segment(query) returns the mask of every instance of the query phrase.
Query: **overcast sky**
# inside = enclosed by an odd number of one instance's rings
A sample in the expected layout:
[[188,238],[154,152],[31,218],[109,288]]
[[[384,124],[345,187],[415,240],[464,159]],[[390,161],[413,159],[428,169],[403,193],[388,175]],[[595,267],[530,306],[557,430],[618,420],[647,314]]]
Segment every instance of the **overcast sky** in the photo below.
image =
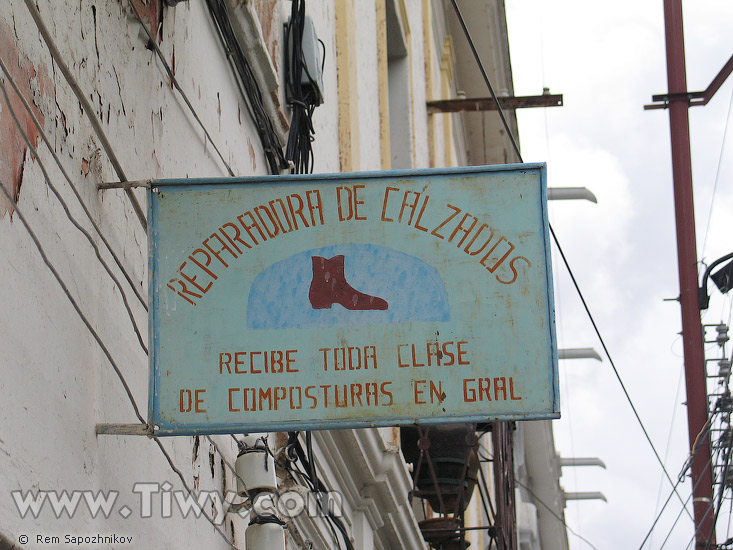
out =
[[[538,95],[544,87],[564,95],[564,107],[522,110],[519,114],[519,137],[525,162],[547,161],[549,186],[586,186],[598,197],[598,204],[578,201],[551,202],[549,217],[628,391],[671,476],[676,479],[687,456],[687,424],[682,370],[679,305],[665,299],[678,297],[668,110],[644,111],[653,94],[667,92],[662,0],[602,2],[582,0],[506,0],[515,95]],[[563,457],[600,457],[608,468],[564,468],[561,483],[566,491],[602,491],[609,500],[569,503],[565,511],[568,525],[598,549],[638,548],[671,490],[608,362],[587,360],[560,361],[562,419],[555,422],[556,448]],[[731,77],[708,105],[690,110],[698,256],[709,262],[733,250],[733,137],[724,138],[731,107],[733,83]],[[690,91],[704,90],[733,53],[733,3],[725,0],[694,0],[684,6],[688,86]],[[554,265],[559,348],[590,347],[603,351],[555,250]],[[675,498],[644,548],[692,548],[693,522],[684,514],[669,539],[663,544],[682,506]],[[730,321],[731,301],[711,285],[712,304],[703,322]],[[727,538],[730,501],[718,521],[719,542]],[[571,550],[591,547],[569,532]],[[679,490],[685,499],[691,490],[688,482]]]

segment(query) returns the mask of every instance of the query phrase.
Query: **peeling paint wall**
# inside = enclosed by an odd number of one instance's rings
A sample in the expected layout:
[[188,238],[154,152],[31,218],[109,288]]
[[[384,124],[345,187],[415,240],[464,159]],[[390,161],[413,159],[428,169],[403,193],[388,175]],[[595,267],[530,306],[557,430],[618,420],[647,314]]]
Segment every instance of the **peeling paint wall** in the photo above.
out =
[[[0,470],[0,531],[17,545],[18,537],[111,534],[134,536],[133,548],[169,548],[195,545],[227,549],[227,543],[205,519],[185,518],[175,508],[172,518],[161,518],[159,495],[153,495],[154,516],[141,518],[141,495],[133,491],[137,482],[169,483],[174,490],[183,486],[154,442],[140,436],[95,436],[97,423],[136,423],[133,410],[117,375],[50,271],[17,214],[0,216],[0,303],[4,304],[0,332],[4,335],[0,374]],[[226,170],[170,82],[126,1],[81,0],[74,2],[38,2],[39,10],[65,61],[89,102],[129,179],[226,175]],[[116,362],[144,415],[147,401],[147,357],[139,343],[119,289],[103,267],[88,240],[72,223],[41,172],[41,162],[76,222],[88,232],[122,288],[143,341],[147,340],[147,313],[102,242],[5,77],[3,81],[22,126],[39,153],[36,159],[29,153],[4,101],[0,100],[0,178],[18,202],[18,206],[71,295]],[[119,180],[103,147],[41,37],[22,0],[8,0],[0,4],[0,54],[30,105],[88,211],[118,256],[136,291],[145,298],[147,291],[147,238],[123,191],[97,192],[97,184]],[[170,9],[157,0],[134,0],[146,25],[152,28],[165,57],[207,129],[237,175],[264,174],[266,165],[256,132],[202,2],[187,2]],[[223,456],[204,437],[198,442],[188,437],[162,441],[190,487],[205,490],[234,487],[234,475],[222,465],[222,458],[233,465],[238,445],[229,437],[214,438]],[[20,515],[10,491],[76,490],[116,490],[120,494],[108,519],[84,510],[58,521],[47,506],[38,518]],[[247,521],[235,516],[220,525],[226,538],[241,544]],[[127,519],[119,512],[125,505],[134,511]],[[144,192],[134,191],[144,206]],[[39,547],[34,537],[28,547]]]
[[[38,146],[39,134],[30,115],[24,110],[22,101],[12,91],[9,95],[10,109],[3,100],[0,114],[0,178],[14,199],[18,200],[23,179],[23,173],[28,147],[24,137],[13,119],[13,112],[18,119],[23,130],[34,147]],[[0,54],[25,99],[33,108],[33,113],[43,124],[45,117],[39,106],[49,99],[53,102],[53,88],[45,65],[36,66],[18,50],[16,30],[7,23],[0,21]],[[0,201],[0,217],[4,215],[11,208],[4,197]]]
[[[124,191],[97,191],[97,185],[121,179],[86,115],[91,114],[101,125],[128,180],[227,176],[227,169],[173,85],[129,5],[133,2],[196,112],[235,175],[266,175],[267,166],[258,135],[203,0],[190,0],[169,8],[162,0],[86,0],[36,2],[40,14],[93,112],[86,113],[56,64],[22,0],[0,1],[0,55],[36,116],[71,183],[64,176],[5,77],[1,77],[21,124],[19,130],[0,97],[0,177],[43,249],[42,256],[28,230],[3,198],[0,202],[0,334],[4,335],[0,374],[0,535],[17,542],[20,534],[48,536],[114,534],[134,536],[134,548],[229,548],[227,540],[242,548],[248,520],[230,514],[220,526],[223,537],[204,519],[184,518],[175,508],[170,518],[162,518],[160,494],[154,494],[152,517],[141,517],[141,496],[132,489],[140,482],[165,484],[180,490],[181,482],[156,444],[145,437],[95,435],[95,426],[102,423],[134,424],[137,420],[124,388],[106,353],[114,360],[144,416],[148,394],[148,358],[138,339],[147,344],[147,310],[136,295],[148,296],[148,240]],[[327,483],[345,494],[346,525],[364,548],[424,548],[406,499],[410,479],[393,442],[392,429],[318,435],[318,459]],[[359,92],[346,99],[356,104],[352,130],[360,133],[359,166],[373,171],[381,167],[376,1],[349,0],[355,9],[358,48],[353,59]],[[313,113],[315,172],[338,172],[340,153],[335,2],[309,0],[306,6],[325,48],[324,103]],[[216,436],[218,451],[207,437],[177,437],[162,441],[187,484],[198,491],[232,489],[236,483],[227,463],[233,465],[238,449],[232,437]],[[10,492],[76,490],[118,490],[118,500],[108,518],[84,510],[58,521],[47,508],[37,519],[31,513],[20,516]],[[440,60],[423,56],[423,2],[409,1],[405,3],[411,29],[414,137],[416,166],[441,165],[428,150],[425,67]],[[285,0],[251,0],[259,18],[266,50],[282,76],[282,21],[291,3]],[[288,547],[333,548],[332,536],[324,522],[302,520],[288,536]],[[48,266],[52,265],[87,322],[83,321]],[[446,150],[456,144],[444,143],[438,122],[433,149]],[[119,267],[93,227],[95,223],[119,259]],[[263,88],[262,94],[275,94],[284,106],[283,89]],[[34,158],[23,140],[21,128],[39,153]],[[144,207],[146,196],[140,188],[132,193]],[[124,505],[133,511],[127,518],[121,511]],[[104,260],[120,286],[103,267]],[[90,327],[106,347],[102,350]]]
[[252,5],[258,17],[261,27],[265,45],[270,55],[276,70],[280,67],[283,53],[282,48],[284,41],[283,36],[284,32],[283,27],[284,22],[281,16],[280,8],[282,7],[279,0],[251,0]]

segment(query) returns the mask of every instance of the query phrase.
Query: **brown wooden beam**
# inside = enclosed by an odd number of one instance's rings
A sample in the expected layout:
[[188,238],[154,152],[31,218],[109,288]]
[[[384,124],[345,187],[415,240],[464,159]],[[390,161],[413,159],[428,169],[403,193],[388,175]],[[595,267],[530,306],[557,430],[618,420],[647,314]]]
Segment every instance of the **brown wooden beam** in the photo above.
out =
[[[471,98],[469,99],[457,99],[430,101],[427,102],[428,113],[441,113],[497,110],[495,101],[491,98]],[[505,97],[499,97],[498,99],[502,109],[510,109],[537,107],[551,107],[563,105],[563,94],[545,94],[537,96],[525,96],[517,97],[513,96]]]

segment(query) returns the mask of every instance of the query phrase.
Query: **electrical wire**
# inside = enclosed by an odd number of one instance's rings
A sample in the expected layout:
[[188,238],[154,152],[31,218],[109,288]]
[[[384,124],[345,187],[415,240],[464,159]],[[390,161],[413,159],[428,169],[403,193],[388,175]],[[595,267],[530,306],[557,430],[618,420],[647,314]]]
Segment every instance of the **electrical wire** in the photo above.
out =
[[[0,90],[7,106],[8,110],[19,132],[22,136],[27,146],[35,158],[43,174],[49,188],[57,198],[68,218],[71,222],[86,238],[92,247],[98,260],[104,268],[119,290],[126,310],[140,345],[147,355],[148,350],[138,327],[124,291],[120,282],[114,274],[109,266],[102,257],[99,248],[89,232],[80,225],[76,219],[71,213],[67,204],[53,183],[36,149],[33,145],[18,119],[8,96],[6,87],[0,79]],[[3,65],[3,71],[8,74]]]
[[[62,174],[66,180],[92,226],[113,258],[115,262],[143,307],[146,311],[148,310],[147,301],[139,292],[131,277],[123,265],[120,259],[94,219],[69,175],[52,146],[43,128],[30,105],[25,97],[21,92],[15,80],[8,70],[1,55],[0,56],[0,68],[13,89],[16,95],[21,101],[26,111],[54,159]],[[23,133],[22,126],[18,128]]]
[[[128,181],[123,169],[108,139],[95,115],[95,111],[73,75],[64,61],[49,31],[32,0],[23,0],[45,42],[54,61],[57,65],[77,98],[95,133],[98,137],[119,179],[123,182]],[[145,213],[136,197],[130,188],[125,191],[143,229],[147,231],[147,223]]]
[[[654,520],[651,526],[644,539],[638,549],[641,550],[646,543],[649,538],[652,534],[657,524],[670,501],[675,494],[675,490],[672,490]],[[674,489],[683,481],[684,477],[681,476],[675,486]]]
[[137,8],[132,0],[126,0],[132,9],[135,17],[145,32],[148,38],[149,44],[161,62],[171,82],[175,88],[180,94],[190,112],[200,127],[203,131],[206,138],[213,147],[230,176],[234,177],[235,173],[225,159],[195,110],[171,69],[158,45],[156,41],[143,21]]
[[115,371],[123,386],[133,408],[135,414],[138,419],[143,425],[148,425],[142,416],[128,384],[119,367],[99,335],[89,321],[74,298],[58,272],[49,259],[41,243],[22,212],[17,203],[6,189],[4,184],[0,181],[0,190],[12,206],[16,214],[28,233],[37,249],[45,265],[51,272],[67,298],[78,315],[92,336]]
[[[607,356],[618,381],[647,440],[653,452],[665,475],[672,486],[680,501],[682,501],[682,497],[677,493],[675,484],[672,480],[652,441],[644,424],[623,382],[592,314],[587,304],[552,226],[551,224],[549,228],[553,239],[556,245],[577,292],[584,306],[586,312]],[[508,122],[472,39],[460,10],[455,0],[451,0],[454,9],[486,85],[493,99],[505,130],[510,139],[511,143],[520,162],[523,162],[519,147]],[[685,507],[683,508],[691,518],[690,512]]]
[[727,452],[724,453],[724,459],[723,472],[720,480],[715,480],[720,483],[720,487],[713,523],[713,530],[706,542],[706,548],[711,544],[711,540],[715,534],[715,529],[722,507],[722,501],[726,488],[726,483],[729,471],[731,450],[733,446],[733,437],[728,443]]
[[[331,519],[325,512],[319,498],[316,498],[316,502],[324,517],[327,521],[325,522],[331,536],[331,538],[336,547],[341,548],[341,544]],[[293,472],[297,473],[302,483],[303,483],[313,492],[315,492],[314,486],[310,478],[309,474],[302,470],[296,462],[292,462],[291,465],[292,468],[291,473]]]
[[730,124],[731,113],[733,110],[733,90],[732,90],[725,127],[723,135],[715,177],[708,215],[708,218],[704,235],[701,257],[704,257],[712,216],[714,203],[720,177],[721,169],[724,156],[724,152]]
[[[556,245],[577,292],[584,306],[586,312],[607,356],[618,381],[647,440],[657,460],[671,485],[676,487],[658,453],[640,416],[622,380],[603,338],[592,314],[587,304],[552,226],[551,224],[549,228],[553,239]],[[454,9],[484,80],[494,101],[506,132],[509,137],[515,152],[520,162],[523,162],[517,141],[514,137],[505,115],[478,53],[459,8],[455,0],[451,0]],[[678,497],[682,502],[682,497],[678,493]]]
[[[48,258],[43,247],[17,204],[0,181],[0,189],[12,206],[16,214],[33,241],[45,264],[54,276],[77,313],[107,358],[117,375],[125,390],[136,416],[143,426],[147,426],[147,423],[141,415],[135,399],[125,378],[106,346],[81,310],[55,268]],[[158,445],[172,469],[178,476],[189,494],[194,495],[188,486],[183,475],[175,465],[159,438],[153,435],[152,437]],[[233,549],[238,548],[229,541],[227,537],[208,515],[202,510],[204,516],[227,542]]]
[[[305,16],[305,0],[292,0],[291,17],[286,30],[285,43],[286,95],[292,110],[292,115],[289,134],[284,158],[293,163],[293,173],[311,173],[313,169],[313,155],[312,146],[314,131],[312,117],[314,110],[322,101],[319,90],[318,84],[309,71],[307,61],[302,47],[303,43],[306,17]],[[321,65],[321,74],[324,69]],[[304,85],[303,80],[308,80]]]
[[[721,477],[713,481],[720,484],[714,520],[713,521],[713,531],[706,543],[706,549],[710,544],[715,534],[715,530],[723,505],[722,501],[727,488],[728,475],[730,466],[731,451],[733,453],[733,440],[730,422],[730,412],[726,413],[724,408],[723,421],[727,426],[722,433],[729,433],[729,438],[725,449],[721,448],[719,452],[724,457]],[[725,392],[717,401],[713,413],[714,414],[720,405],[723,398],[730,399],[730,391],[726,384]],[[725,343],[720,345],[722,354],[725,356]],[[723,422],[720,427],[724,427]]]
[[[136,402],[124,376],[101,339],[82,312],[58,273],[49,260],[40,242],[15,202],[7,191],[1,181],[0,186],[4,195],[11,203],[18,217],[25,227],[35,244],[44,262],[55,277],[74,308],[100,347],[120,379],[138,419],[144,427],[148,425],[140,413]],[[174,472],[180,477],[188,493],[193,495],[181,473],[175,466],[166,450],[157,436],[152,436],[165,456]],[[230,470],[234,472],[236,478],[241,480],[246,492],[246,484],[226,460],[216,444],[211,437],[207,437]],[[202,509],[202,513],[206,518],[217,530],[224,539],[229,543],[231,547],[236,548],[226,537],[226,536],[207,514]],[[16,121],[15,116],[9,103],[4,85],[0,84],[1,88],[10,112]],[[42,168],[48,183],[51,184],[46,171]],[[39,163],[38,153],[34,151],[34,155]],[[119,281],[110,274],[118,285]],[[143,346],[147,354],[147,349]]]
[[[224,457],[224,455],[219,448],[217,444],[210,435],[206,435],[207,440],[211,443],[215,450],[221,457],[224,463],[230,471],[235,477],[235,479],[240,481],[244,490],[245,496],[249,498],[249,491],[246,483],[244,479],[237,473],[235,468]],[[239,443],[235,437],[235,441],[239,444]]]
[[[710,507],[708,507],[705,513],[697,525],[692,537],[686,548],[690,548],[695,541],[701,527],[705,520],[713,509],[712,502]],[[693,488],[688,499],[692,497],[693,494],[702,479],[702,475]],[[707,464],[703,472],[711,465],[711,460]],[[709,546],[706,542],[705,549],[709,548]],[[713,524],[713,537],[714,535],[714,530],[715,526]],[[664,544],[659,548],[662,550],[664,546]],[[667,538],[671,535],[671,530],[670,531]],[[674,525],[670,528],[674,530]]]
[[[337,548],[341,549],[341,544],[333,524],[330,517],[326,515],[321,502],[317,497],[316,501],[318,506],[326,520],[326,526],[328,527],[331,538]],[[311,492],[315,492],[315,490],[308,474],[304,471],[294,462],[292,466],[294,472],[296,472],[300,478],[309,488]]]
[[[34,243],[44,263],[54,276],[72,306],[99,346],[121,382],[137,418],[143,426],[149,426],[141,414],[130,388],[119,367],[101,338],[82,311],[58,272],[48,257],[41,243],[16,202],[0,181],[0,188]],[[140,344],[147,355],[148,351],[138,329],[121,285],[101,256],[99,249],[89,233],[83,228],[71,214],[67,204],[53,184],[44,165],[40,159],[37,151],[24,131],[11,104],[4,84],[0,80],[0,87],[11,116],[42,171],[48,185],[61,204],[67,216],[75,227],[86,237],[94,249],[97,257],[119,289]],[[121,180],[128,181],[110,144],[93,115],[93,109],[84,96],[80,88],[69,72],[35,7],[25,2],[50,51],[52,56],[71,86],[93,126]],[[31,117],[35,125],[94,228],[126,277],[134,292],[147,311],[147,306],[109,243],[93,219],[77,190],[52,147],[44,131],[0,57],[0,67]],[[152,435],[172,470],[177,474],[188,493],[194,495],[182,473],[175,465],[159,438]],[[237,548],[220,528],[205,511],[200,511],[231,548]],[[134,195],[127,189],[135,210],[143,227],[147,229],[146,220]],[[230,470],[244,483],[223,455],[211,437],[207,437]],[[196,119],[200,121],[181,89],[177,86]],[[202,124],[204,131],[216,150],[215,145]],[[231,175],[234,175],[228,165],[221,157]],[[139,15],[134,5],[130,4],[139,19]],[[161,58],[169,71],[165,60]]]
[[[311,491],[316,493],[316,501],[326,520],[332,524],[340,532],[348,550],[355,550],[344,525],[340,518],[334,516],[330,509],[324,509],[319,495],[327,492],[327,489],[320,479],[314,477],[310,472],[315,472],[315,459],[312,463],[312,446],[309,454],[302,446],[298,437],[298,432],[289,432],[288,444],[295,450],[297,458],[303,465],[305,472],[299,472],[311,487]],[[341,547],[336,536],[337,546]],[[306,441],[308,441],[308,432],[306,432]]]
[[283,154],[282,146],[264,105],[259,84],[232,28],[227,6],[225,0],[206,0],[209,12],[215,24],[216,29],[227,58],[235,73],[236,81],[241,93],[247,102],[249,111],[254,121],[264,152],[268,165],[270,173],[276,175],[290,167]]
[[[121,381],[137,417],[143,426],[147,426],[147,422],[143,418],[124,376],[101,339],[82,312],[70,292],[49,260],[38,239],[20,210],[1,182],[0,187],[7,199],[11,201],[13,208],[34,242],[44,262],[58,281],[67,297],[99,345]],[[139,332],[119,281],[101,257],[100,252],[90,235],[76,220],[71,214],[67,205],[60,194],[51,181],[50,177],[38,154],[23,129],[11,104],[4,84],[0,81],[0,88],[9,112],[42,171],[49,187],[57,198],[74,226],[85,235],[94,248],[98,259],[102,264],[119,289],[140,344],[147,355],[148,351]],[[181,473],[172,462],[172,460],[157,436],[153,436],[175,473],[179,476],[189,494],[193,494],[191,490],[187,485]],[[226,460],[216,444],[211,437],[207,436],[210,441],[224,462],[235,475],[237,479],[241,480],[246,492],[246,485],[233,467]],[[202,509],[202,513],[232,547],[236,548],[221,530]],[[11,78],[0,58],[0,66],[10,82]],[[53,153],[49,143],[45,140],[46,144]],[[19,93],[15,85],[14,90]]]
[[561,516],[560,516],[548,505],[541,499],[528,487],[518,480],[515,480],[516,484],[528,491],[528,493],[532,496],[534,500],[540,504],[556,519],[572,534],[595,550],[598,550],[592,543],[572,529]]
[[[664,473],[667,479],[676,490],[676,486],[666,468],[640,416],[622,379],[603,337],[602,336],[578,283],[571,269],[567,259],[560,245],[552,226],[549,227],[550,231],[559,252],[569,274],[572,282],[579,296],[587,315],[601,344],[615,375],[643,433]],[[682,503],[682,497],[677,493],[678,498]],[[687,511],[688,515],[692,517],[689,511]]]
[[[671,536],[682,514],[682,510],[681,509],[678,515],[670,529],[662,544],[659,548],[659,550],[663,550]],[[712,507],[709,507],[700,522],[687,545],[686,548],[690,548],[690,547],[694,542],[696,538],[697,534],[702,523],[707,517]],[[698,479],[698,483],[695,484],[695,489],[701,480],[702,479]],[[688,501],[692,496],[692,491],[690,495],[687,500]]]
[[[168,452],[163,445],[159,437],[153,435],[152,438],[156,443],[160,449],[174,473],[176,473],[188,494],[195,497],[195,495],[187,483],[181,471],[177,468]],[[206,519],[214,528],[221,537],[226,541],[227,545],[235,550],[238,550],[236,545],[232,542],[208,514],[201,508],[200,507],[202,514]]]
[[456,0],[451,0],[455,12],[471,50],[479,68],[484,81],[490,93],[495,104],[503,125],[510,140],[514,150],[518,158],[519,162],[523,162],[520,150],[517,142],[510,128],[502,107],[487,74],[466,24]]
[[[658,522],[661,518],[667,506],[676,492],[677,487],[681,484],[684,479],[687,472],[690,468],[695,457],[701,447],[700,441],[703,432],[709,431],[709,428],[712,422],[711,416],[696,437],[693,445],[693,449],[684,464],[682,470],[678,476],[678,479],[661,509],[657,515],[639,548],[641,550],[653,532]],[[683,508],[680,512],[680,516],[685,509],[686,511],[686,506],[692,496],[692,491],[683,504]],[[712,462],[712,455],[704,469],[705,472],[710,466]],[[702,476],[698,480],[695,487],[700,483]]]
[[[671,416],[670,425],[665,451],[664,462],[666,463],[670,451],[675,420],[678,400],[684,373],[682,367],[680,370],[680,374],[673,404],[673,408]],[[657,495],[657,501],[655,505],[655,515],[659,509],[659,502],[661,498],[664,478],[660,479]],[[665,506],[674,494],[675,493],[671,493],[670,496],[665,503]]]

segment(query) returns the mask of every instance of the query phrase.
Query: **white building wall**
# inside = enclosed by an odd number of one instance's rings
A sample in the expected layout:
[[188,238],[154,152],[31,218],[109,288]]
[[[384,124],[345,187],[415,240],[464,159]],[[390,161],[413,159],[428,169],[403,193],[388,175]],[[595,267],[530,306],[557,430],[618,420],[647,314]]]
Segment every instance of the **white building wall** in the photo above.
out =
[[[148,364],[119,291],[84,235],[74,227],[43,177],[41,162],[76,220],[87,230],[120,284],[144,344],[148,346],[147,313],[107,251],[45,145],[32,135],[39,153],[14,161],[7,143],[20,139],[4,101],[0,101],[0,176],[7,187],[12,168],[23,169],[16,213],[0,210],[0,288],[2,351],[0,362],[0,535],[17,544],[21,534],[30,537],[28,548],[42,547],[36,536],[132,535],[134,548],[243,547],[247,520],[230,513],[219,526],[220,534],[204,518],[183,517],[174,504],[170,518],[162,518],[160,495],[154,495],[151,517],[141,517],[141,497],[132,490],[136,482],[169,483],[174,491],[184,487],[155,441],[141,436],[95,435],[99,423],[135,424],[137,420],[119,377],[46,264],[20,218],[21,212],[54,268],[123,375],[143,417],[147,416]],[[80,0],[76,2],[37,2],[40,14],[111,143],[128,180],[227,176],[228,170],[174,88],[130,10],[127,0]],[[147,236],[123,190],[97,191],[97,185],[120,178],[34,24],[23,0],[6,0],[0,4],[0,56],[40,114],[46,134],[84,202],[141,296],[147,295]],[[190,0],[170,9],[153,0],[134,2],[150,18],[162,12],[159,46],[180,84],[234,175],[267,174],[267,165],[257,134],[203,0]],[[406,497],[411,482],[391,429],[321,433],[315,439],[319,467],[328,487],[344,493],[345,525],[358,549],[425,548]],[[377,0],[308,0],[307,8],[325,48],[323,83],[325,102],[314,111],[314,172],[339,172],[340,158],[336,22],[338,2],[352,2],[357,38],[356,64],[358,117],[350,123],[359,136],[358,168],[374,170],[381,168],[379,86]],[[431,56],[425,53],[424,9],[436,2],[403,0],[410,31],[411,136],[415,167],[443,165],[463,152],[462,137],[446,131],[450,116],[436,116],[431,139],[427,112],[426,67],[432,67],[431,98],[441,98],[442,36]],[[234,490],[235,440],[229,436],[168,438],[160,441],[189,488],[196,490]],[[18,513],[10,492],[78,490],[120,492],[109,518],[83,510],[57,521],[47,504],[38,518]],[[334,548],[329,529],[321,519],[298,518],[288,533],[288,547]],[[268,29],[279,29],[289,16],[290,2],[283,0],[256,3],[269,16]],[[16,100],[13,104],[27,130],[33,128]],[[145,207],[145,192],[136,189],[135,196]],[[282,83],[283,62],[273,60]],[[119,510],[127,505],[132,513],[125,519]],[[440,157],[432,156],[429,138]],[[268,44],[277,52],[277,37]],[[273,434],[270,445],[280,452]],[[218,512],[208,503],[204,512]],[[275,91],[284,105],[282,88]]]
[[380,142],[379,107],[378,97],[379,91],[377,40],[377,12],[374,1],[354,2],[354,19],[357,36],[364,37],[373,37],[373,40],[362,39],[357,41],[357,51],[354,57],[357,64],[357,94],[352,95],[352,100],[358,102],[358,118],[360,170],[379,170],[381,166]]
[[[114,534],[132,536],[134,548],[162,548],[199,546],[227,548],[231,540],[241,548],[247,521],[231,514],[220,526],[224,538],[204,519],[182,518],[174,506],[172,518],[162,519],[156,494],[151,518],[140,518],[140,495],[133,492],[135,482],[182,484],[155,443],[146,437],[95,435],[96,424],[138,422],[116,373],[43,261],[19,215],[27,219],[48,258],[124,376],[141,414],[147,416],[148,359],[136,335],[119,292],[84,236],[72,225],[44,180],[38,160],[42,162],[74,216],[87,231],[94,231],[45,146],[38,140],[39,159],[26,152],[17,212],[0,217],[0,301],[3,305],[2,405],[0,514],[3,536],[16,543],[21,534],[31,537],[29,547],[37,547],[35,536]],[[179,97],[124,1],[83,0],[78,3],[39,3],[40,13],[82,90],[92,103],[128,179],[226,176],[228,171]],[[53,62],[22,0],[9,0],[0,7],[0,24],[6,39],[0,54],[7,65],[33,68],[12,73],[42,115],[44,129],[85,203],[143,297],[147,290],[147,237],[123,191],[96,191],[96,185],[120,179],[63,76]],[[164,8],[160,48],[202,121],[236,175],[266,174],[267,168],[258,138],[203,2],[195,1]],[[315,111],[315,171],[338,172],[339,156],[334,2],[308,2],[308,10],[325,45],[324,104]],[[227,465],[233,465],[237,450],[232,437],[216,436],[222,457],[206,438],[179,437],[161,440],[190,489],[234,489],[234,478]],[[365,93],[359,96],[362,167],[379,169],[379,118],[376,103],[376,23],[373,4],[359,2],[357,32],[364,34],[358,70]],[[19,516],[10,491],[76,490],[119,490],[119,497],[109,518],[93,517],[84,510],[58,521],[47,506],[38,518]],[[399,500],[406,501],[406,491],[396,495],[388,528],[376,509],[356,512],[355,505],[370,508],[363,499],[346,501],[347,527],[369,547],[391,548],[402,538],[415,548],[423,546],[409,509],[399,510]],[[147,347],[147,314],[95,233],[92,238],[121,284],[143,341]],[[337,487],[352,475],[323,459],[323,476]],[[399,460],[377,476],[393,469],[404,485],[409,476]],[[289,2],[281,2],[274,16],[284,20],[289,14]],[[0,118],[11,129],[7,106],[1,101]],[[119,512],[124,504],[133,511],[126,520]],[[134,195],[145,206],[145,192],[137,190]],[[314,535],[328,530],[316,521]],[[371,501],[387,489],[383,487],[370,496]],[[333,547],[329,535],[321,547]],[[356,446],[347,456],[361,453]]]
[[[2,407],[0,524],[4,535],[16,543],[21,535],[30,536],[29,548],[38,547],[36,536],[129,535],[137,548],[186,547],[192,540],[211,547],[228,547],[209,523],[175,514],[164,521],[157,510],[149,520],[140,517],[140,496],[132,492],[135,482],[169,482],[177,489],[182,485],[155,443],[144,437],[95,436],[95,424],[137,422],[119,379],[42,259],[17,213],[2,215],[0,234],[0,301],[3,305]],[[225,168],[173,89],[154,55],[140,38],[139,25],[123,7],[124,2],[85,2],[39,3],[40,10],[65,60],[92,104],[129,179],[226,175]],[[143,296],[147,286],[147,238],[122,191],[96,192],[96,184],[119,180],[71,91],[50,57],[23,2],[12,0],[0,6],[0,25],[13,31],[13,48],[0,51],[4,62],[11,66],[26,58],[38,74],[49,78],[44,93],[31,97],[42,113],[46,132],[84,201]],[[26,152],[18,207],[39,239],[45,253],[120,368],[143,416],[147,407],[147,358],[138,341],[116,286],[97,259],[91,245],[71,223],[44,180],[38,161]],[[164,11],[162,48],[170,64],[175,60],[177,78],[236,174],[266,173],[254,130],[201,2],[191,2]],[[119,497],[109,518],[93,517],[84,510],[58,521],[47,505],[38,519],[20,516],[10,495],[12,491],[76,490],[119,490]],[[162,441],[190,487],[204,489],[232,488],[234,480],[204,437],[194,453],[194,438],[184,437]],[[89,232],[92,228],[44,145],[38,141],[39,157],[72,213]],[[101,254],[121,282],[143,339],[147,342],[147,316],[105,249]],[[217,437],[228,462],[237,454],[232,438]],[[118,513],[124,504],[134,511],[127,520]],[[21,88],[34,88],[33,80],[18,78]],[[6,123],[10,114],[3,101],[0,115]],[[220,525],[227,538],[231,538],[231,524]],[[235,530],[244,532],[245,522],[235,519]],[[144,206],[144,193],[135,193]],[[104,248],[97,235],[94,243]]]
[[[314,173],[334,173],[340,170],[339,159],[338,120],[338,89],[336,65],[336,45],[334,29],[335,25],[335,9],[333,0],[314,2],[307,2],[307,11],[312,19],[318,35],[325,45],[325,59],[323,76],[325,102],[314,111],[313,120],[315,133],[314,152]],[[285,6],[288,19],[290,2],[279,0]]]

